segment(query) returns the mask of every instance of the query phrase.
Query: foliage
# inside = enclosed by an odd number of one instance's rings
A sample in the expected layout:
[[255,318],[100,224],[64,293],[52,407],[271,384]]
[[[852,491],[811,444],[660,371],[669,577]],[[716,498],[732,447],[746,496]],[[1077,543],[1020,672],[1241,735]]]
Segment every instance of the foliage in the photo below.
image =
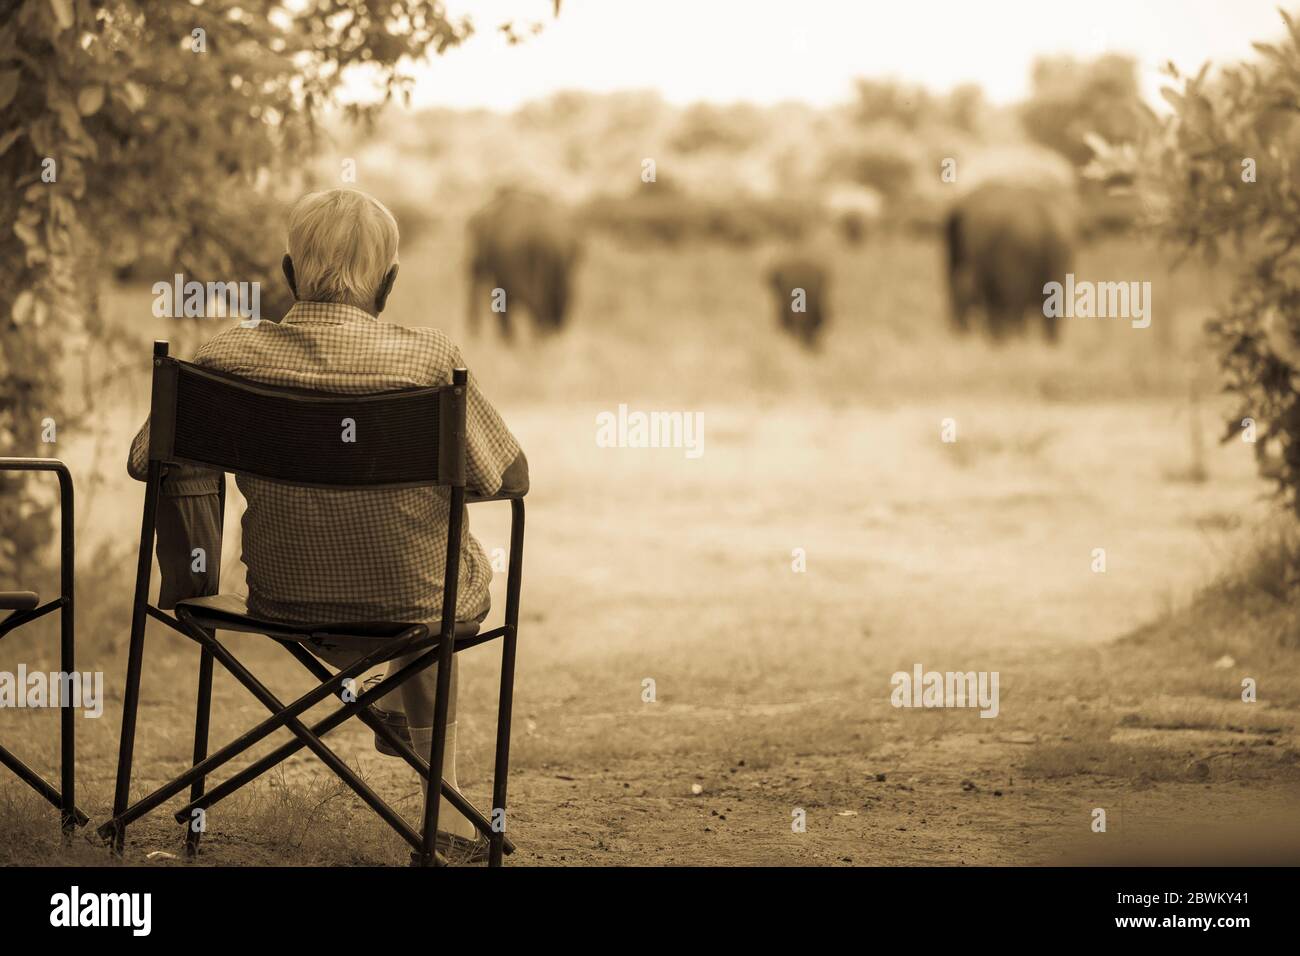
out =
[[758,110],[745,104],[728,107],[720,107],[702,102],[686,108],[669,143],[673,149],[685,154],[711,149],[734,153],[739,153],[752,148],[764,135],[763,118]]
[[1226,391],[1236,397],[1235,412],[1227,424],[1225,440],[1250,439],[1249,418],[1255,425],[1256,451],[1263,473],[1274,480],[1285,503],[1300,515],[1300,257],[1300,30],[1300,24],[1283,12],[1288,33],[1278,44],[1256,43],[1262,62],[1232,65],[1211,76],[1208,66],[1191,78],[1166,67],[1175,85],[1163,92],[1174,113],[1135,150],[1099,148],[1093,174],[1132,180],[1147,199],[1153,219],[1167,238],[1214,261],[1229,242],[1237,255],[1238,279],[1231,301],[1207,325],[1215,344]]
[[859,135],[829,152],[825,166],[827,178],[845,181],[872,189],[898,204],[912,186],[920,171],[921,164],[915,144],[907,136],[865,136]]

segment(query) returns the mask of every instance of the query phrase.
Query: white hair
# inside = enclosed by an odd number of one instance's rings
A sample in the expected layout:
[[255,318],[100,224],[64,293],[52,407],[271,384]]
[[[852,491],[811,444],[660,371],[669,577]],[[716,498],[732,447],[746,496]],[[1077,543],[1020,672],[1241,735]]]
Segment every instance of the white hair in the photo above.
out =
[[395,218],[382,203],[365,193],[353,189],[337,188],[304,195],[292,208],[289,219],[287,250],[293,262],[298,298],[305,301],[339,302],[367,309],[372,306],[385,275],[398,260],[399,231]]

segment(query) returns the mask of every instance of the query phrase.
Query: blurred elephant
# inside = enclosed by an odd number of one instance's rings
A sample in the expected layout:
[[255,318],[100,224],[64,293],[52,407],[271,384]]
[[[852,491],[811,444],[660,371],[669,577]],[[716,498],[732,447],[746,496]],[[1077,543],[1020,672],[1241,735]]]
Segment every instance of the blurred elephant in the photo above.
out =
[[805,254],[793,253],[778,258],[771,267],[767,276],[776,301],[779,328],[792,335],[811,351],[816,349],[821,331],[828,318],[829,281],[825,269],[817,262]]
[[1069,222],[1069,194],[1007,183],[986,183],[963,197],[950,212],[945,225],[953,325],[960,334],[970,330],[970,311],[978,306],[984,313],[989,334],[996,342],[1009,334],[1024,334],[1027,314],[1031,310],[1043,319],[1044,337],[1053,344],[1058,339],[1058,318],[1043,315],[1044,286],[1051,281],[1063,282],[1072,256],[1073,230]]
[[508,341],[514,337],[510,317],[515,306],[527,308],[539,332],[557,332],[565,322],[572,295],[573,272],[582,250],[576,226],[566,211],[543,195],[515,189],[505,189],[469,219],[467,226],[470,281],[468,308],[469,332],[477,334],[482,313],[487,304],[498,305],[494,300],[480,298],[483,289],[502,289],[505,297],[497,309],[503,338]]

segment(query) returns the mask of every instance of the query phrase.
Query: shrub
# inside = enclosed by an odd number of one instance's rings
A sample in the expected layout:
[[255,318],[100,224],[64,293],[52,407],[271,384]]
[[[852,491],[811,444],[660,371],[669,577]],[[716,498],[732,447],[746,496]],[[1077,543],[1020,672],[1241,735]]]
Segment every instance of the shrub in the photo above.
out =
[[1208,63],[1194,76],[1183,76],[1170,64],[1165,68],[1173,83],[1161,92],[1174,112],[1133,144],[1117,145],[1090,138],[1095,158],[1086,171],[1093,180],[1131,185],[1144,202],[1146,222],[1183,251],[1215,262],[1228,245],[1234,253],[1237,278],[1231,297],[1207,323],[1227,392],[1236,400],[1222,439],[1252,441],[1261,473],[1273,481],[1280,499],[1296,516],[1300,516],[1300,264],[1300,50],[1300,25],[1283,11],[1287,34],[1277,43],[1254,43],[1262,60],[1231,65],[1212,75]]
[[[1293,512],[1300,513],[1300,288],[1300,101],[1300,26],[1284,13],[1288,34],[1277,44],[1255,43],[1263,61],[1230,66],[1211,79],[1208,67],[1192,78],[1167,68],[1176,85],[1163,93],[1175,112],[1139,154],[1129,157],[1131,176],[1144,187],[1156,222],[1168,238],[1213,261],[1227,241],[1238,253],[1238,278],[1231,300],[1208,324],[1228,393],[1236,397],[1235,412],[1227,424],[1224,441],[1249,439],[1253,422],[1257,456],[1264,473],[1275,481],[1279,494]],[[1100,159],[1101,174],[1123,160],[1123,150]]]

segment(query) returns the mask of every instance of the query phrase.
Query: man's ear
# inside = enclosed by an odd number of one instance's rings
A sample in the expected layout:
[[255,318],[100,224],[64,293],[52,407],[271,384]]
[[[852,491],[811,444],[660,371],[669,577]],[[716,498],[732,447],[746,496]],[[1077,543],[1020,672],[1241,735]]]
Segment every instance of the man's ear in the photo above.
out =
[[395,283],[399,266],[395,263],[386,274],[376,293],[375,302],[376,314],[382,313],[385,307],[387,298],[390,294]]
[[298,298],[298,293],[294,268],[290,255],[286,253],[282,259],[282,270],[296,302]]

